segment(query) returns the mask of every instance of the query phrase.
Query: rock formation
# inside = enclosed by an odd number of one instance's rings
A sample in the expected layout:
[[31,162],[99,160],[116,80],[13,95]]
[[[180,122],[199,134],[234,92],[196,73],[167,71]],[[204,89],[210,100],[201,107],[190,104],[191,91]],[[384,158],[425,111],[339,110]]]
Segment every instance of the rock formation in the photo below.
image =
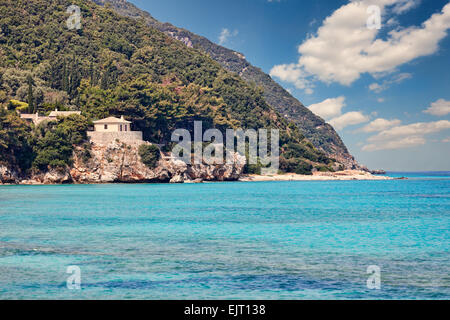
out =
[[61,184],[68,183],[83,184],[106,183],[143,183],[162,182],[173,183],[215,181],[234,181],[239,179],[244,169],[245,158],[235,153],[234,164],[223,164],[209,165],[205,164],[193,165],[188,165],[182,161],[163,155],[154,169],[149,168],[141,162],[138,152],[138,145],[128,145],[119,141],[114,141],[106,145],[91,143],[91,156],[88,160],[83,156],[84,150],[80,147],[74,150],[73,165],[69,168],[63,168],[51,169],[45,173],[34,174],[21,180],[17,173],[3,166],[0,166],[0,183],[40,184]]

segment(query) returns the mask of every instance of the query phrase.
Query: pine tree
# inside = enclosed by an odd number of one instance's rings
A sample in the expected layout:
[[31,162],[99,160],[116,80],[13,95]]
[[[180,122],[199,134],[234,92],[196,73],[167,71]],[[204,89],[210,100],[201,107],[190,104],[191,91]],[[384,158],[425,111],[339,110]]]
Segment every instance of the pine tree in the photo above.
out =
[[67,62],[65,58],[63,63],[62,80],[62,90],[66,91],[67,93],[69,90],[69,75],[67,69]]
[[90,83],[91,87],[94,86],[94,76],[95,78],[94,71],[94,63],[92,58],[90,65],[89,73],[90,79]]
[[81,76],[78,62],[75,56],[73,56],[71,69],[70,73],[69,86],[69,92],[68,90],[69,95],[72,99],[75,98],[76,93],[81,81]]
[[107,90],[109,86],[109,69],[108,69],[106,70],[105,70],[102,76],[101,83],[101,89],[103,90]]
[[28,108],[29,112],[34,113],[35,113],[37,108],[36,109],[35,101],[33,95],[33,89],[34,81],[31,75],[27,75],[28,92],[27,100],[28,104]]
[[76,99],[75,104],[78,110],[80,110],[81,103],[80,100],[80,92],[77,92],[77,96]]

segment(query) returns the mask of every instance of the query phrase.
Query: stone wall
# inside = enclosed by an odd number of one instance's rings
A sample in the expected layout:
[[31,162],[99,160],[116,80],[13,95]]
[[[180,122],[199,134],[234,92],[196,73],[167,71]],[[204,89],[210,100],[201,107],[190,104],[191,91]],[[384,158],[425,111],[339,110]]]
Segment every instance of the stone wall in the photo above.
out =
[[106,145],[117,140],[127,144],[143,144],[143,136],[141,131],[116,132],[101,132],[93,131],[88,133],[88,137],[90,138],[90,141],[100,145]]

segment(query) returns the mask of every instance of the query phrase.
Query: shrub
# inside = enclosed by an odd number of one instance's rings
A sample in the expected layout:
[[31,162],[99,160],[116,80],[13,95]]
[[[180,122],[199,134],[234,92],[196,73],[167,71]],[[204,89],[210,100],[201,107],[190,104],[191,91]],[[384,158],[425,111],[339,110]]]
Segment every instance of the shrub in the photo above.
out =
[[26,122],[20,118],[16,112],[8,111],[0,106],[0,162],[12,168],[16,168],[23,172],[27,171],[31,167],[31,163],[35,157],[32,146],[34,143],[31,131],[31,126]]
[[145,145],[145,144],[140,146],[138,151],[139,155],[141,158],[142,163],[144,163],[148,168],[153,169],[157,166],[157,164],[161,157],[159,148],[157,146],[153,145]]
[[326,166],[316,166],[316,169],[320,172],[331,172],[335,171],[333,169]]
[[261,165],[259,164],[246,164],[244,167],[244,174],[255,174],[260,175],[261,173]]
[[284,172],[294,173],[306,175],[311,175],[312,173],[313,166],[311,164],[307,163],[300,159],[292,159],[294,158],[287,159],[282,156],[280,156],[280,170]]
[[84,163],[88,163],[91,158],[92,158],[91,149],[91,145],[89,143],[85,143],[84,142],[83,147],[81,154],[82,160]]
[[29,112],[28,107],[29,107],[28,103],[23,102],[18,100],[10,100],[8,106],[8,110],[16,110],[21,113],[25,113]]
[[310,164],[303,162],[299,163],[298,163],[294,171],[297,174],[307,175],[311,175],[312,173],[312,169],[314,167]]
[[43,123],[39,125],[36,131],[41,135],[37,140],[35,147],[36,157],[33,162],[33,167],[42,171],[46,171],[48,167],[63,167],[71,165],[74,145],[80,145],[86,141],[87,135],[88,122],[85,117],[78,115],[71,115],[67,117],[60,118],[58,122]]

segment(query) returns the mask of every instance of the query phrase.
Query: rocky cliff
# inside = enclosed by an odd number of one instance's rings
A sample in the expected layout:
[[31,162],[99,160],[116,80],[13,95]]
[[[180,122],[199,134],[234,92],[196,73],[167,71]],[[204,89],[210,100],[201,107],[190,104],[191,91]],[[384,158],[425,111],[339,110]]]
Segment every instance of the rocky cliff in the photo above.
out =
[[84,155],[85,151],[80,147],[74,151],[73,164],[70,168],[60,169],[52,169],[47,172],[20,178],[18,174],[4,166],[0,166],[0,183],[43,184],[60,184],[69,183],[82,184],[105,183],[146,183],[161,182],[174,183],[212,181],[231,181],[238,180],[243,171],[246,158],[236,155],[234,164],[210,165],[188,165],[181,161],[175,160],[163,155],[156,168],[150,169],[141,162],[137,145],[128,145],[118,141],[114,141],[106,145],[92,144],[90,152],[91,156],[87,159]]

